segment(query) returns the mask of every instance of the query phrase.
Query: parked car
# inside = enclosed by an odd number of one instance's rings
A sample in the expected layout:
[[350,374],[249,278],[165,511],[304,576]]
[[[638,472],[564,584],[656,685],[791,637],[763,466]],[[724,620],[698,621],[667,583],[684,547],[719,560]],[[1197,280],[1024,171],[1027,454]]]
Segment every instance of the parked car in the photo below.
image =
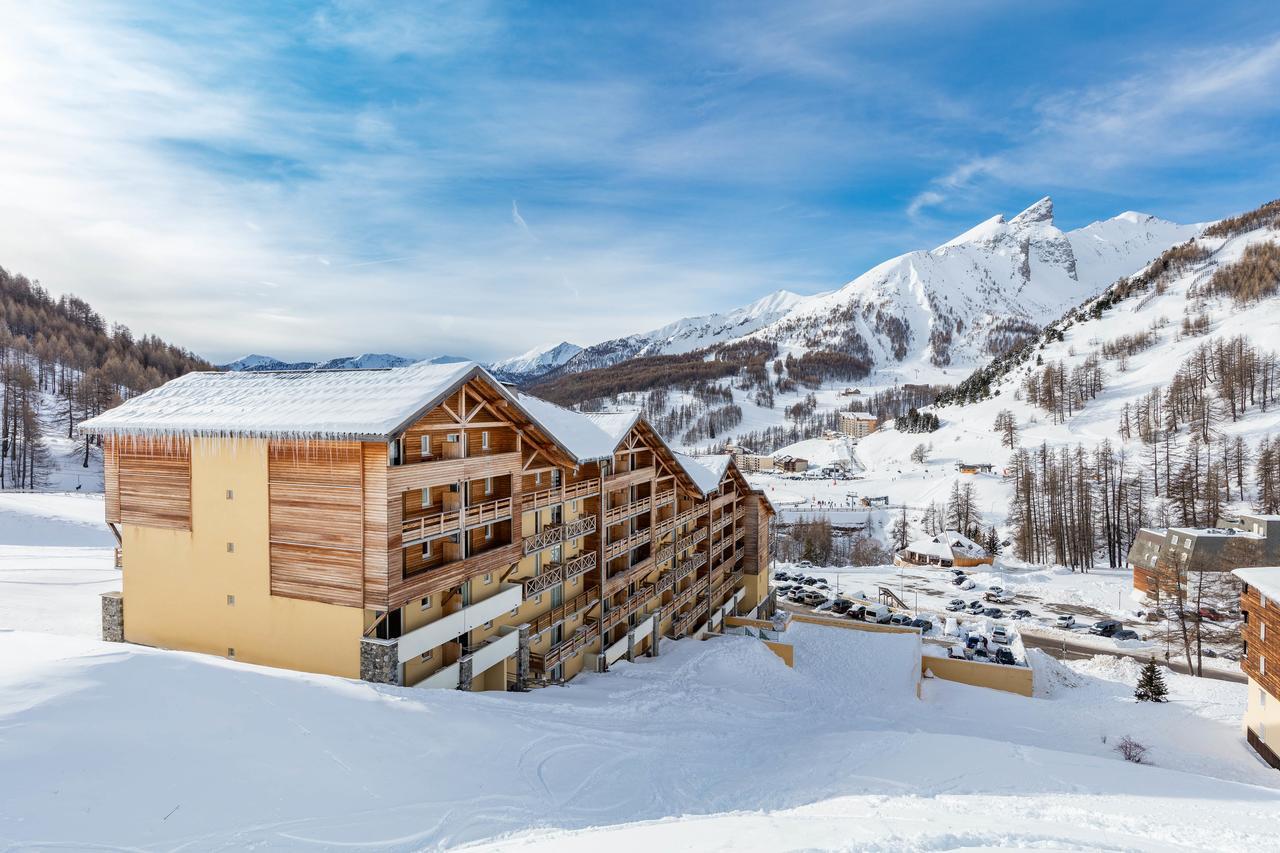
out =
[[1220,612],[1211,607],[1203,606],[1199,608],[1198,614],[1201,618],[1219,622],[1225,618]]
[[1003,587],[999,585],[993,585],[988,588],[989,592],[997,594],[1003,593],[1005,591]]
[[1106,619],[1097,622],[1089,628],[1089,633],[1095,635],[1106,637],[1110,637],[1123,627],[1119,621],[1112,619]]
[[968,655],[966,653],[967,650],[961,646],[951,646],[948,650],[948,657],[956,659],[966,659]]
[[1137,632],[1130,629],[1121,629],[1112,633],[1112,639],[1117,640],[1137,640],[1141,638]]
[[1016,660],[1012,652],[1008,647],[1002,646],[996,650],[994,661],[999,664],[1008,665],[1016,665]]
[[966,574],[965,570],[958,568],[951,568],[949,571],[956,576],[965,576]]
[[922,617],[918,617],[909,622],[912,627],[920,628],[921,632],[927,634],[933,630],[933,623],[928,619]]
[[963,584],[968,578],[963,574],[959,574],[954,577],[952,581],[953,585],[959,586]]
[[821,604],[818,605],[814,608],[816,612],[828,612],[832,610],[832,604],[834,603],[828,600],[824,600]]
[[806,576],[803,580],[803,584],[810,586],[815,586],[820,582],[817,578]]
[[812,568],[814,564],[810,561],[806,560],[802,560],[797,563],[797,567],[802,568]]
[[791,591],[787,596],[787,600],[796,603],[803,603],[804,597],[806,593],[802,590],[797,588]]
[[1031,611],[1021,608],[1013,611],[1010,618],[1017,620],[1025,619],[1031,617]]
[[1201,649],[1201,653],[1204,657],[1213,658],[1217,658],[1218,656],[1217,652],[1211,648],[1205,647]]
[[1067,629],[1075,626],[1075,617],[1069,613],[1064,615],[1060,615],[1056,618],[1055,623],[1056,627]]
[[911,617],[905,614],[897,613],[893,613],[890,617],[889,623],[895,625],[908,625],[911,621]]
[[992,618],[1000,618],[1004,615],[1002,609],[994,607],[988,607],[983,611],[983,615]]
[[828,598],[823,594],[816,591],[808,591],[803,594],[804,602],[811,605],[816,605],[825,602]]
[[995,626],[992,631],[991,636],[992,641],[998,644],[1005,645],[1009,644],[1012,639],[1012,635],[1009,629],[1004,626]]
[[837,598],[832,603],[832,610],[839,614],[844,614],[851,608],[852,602],[843,598]]
[[980,648],[987,648],[987,639],[979,634],[969,634],[966,638],[965,643],[966,647],[973,650]]
[[827,582],[823,580],[819,580],[814,586],[819,589],[828,590],[830,588]]
[[880,604],[870,604],[865,609],[863,617],[865,621],[881,624],[889,624],[892,616],[891,612],[887,606]]
[[847,618],[859,620],[864,619],[866,608],[864,605],[854,604],[849,609],[846,614]]
[[978,600],[974,600],[969,603],[966,609],[972,614],[976,615],[982,613],[985,608],[983,604]]
[[976,584],[973,580],[969,578],[965,578],[959,586],[963,590],[971,590],[975,588]]
[[962,599],[953,599],[946,605],[946,611],[955,612],[963,611],[966,606]]
[[789,582],[776,584],[775,588],[779,593],[786,594],[795,588],[795,585]]
[[774,579],[780,581],[787,581],[791,580],[791,575],[787,572],[783,571],[779,571],[774,573]]
[[1010,593],[1002,591],[998,592],[989,591],[985,594],[984,598],[988,601],[996,603],[1007,603],[1013,600],[1013,595]]
[[989,659],[989,654],[987,649],[983,647],[979,647],[972,652],[975,659],[985,660]]

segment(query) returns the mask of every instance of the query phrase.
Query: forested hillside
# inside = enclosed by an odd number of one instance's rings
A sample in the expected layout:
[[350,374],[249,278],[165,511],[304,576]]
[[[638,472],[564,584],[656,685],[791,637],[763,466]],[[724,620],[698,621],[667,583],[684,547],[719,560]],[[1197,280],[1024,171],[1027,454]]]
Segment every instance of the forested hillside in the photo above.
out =
[[[84,301],[70,294],[55,298],[38,283],[0,268],[0,382],[3,386],[0,402],[0,488],[38,488],[53,462],[48,455],[48,442],[53,435],[73,439],[76,425],[132,395],[145,391],[192,370],[211,369],[212,365],[188,351],[150,335],[137,337],[124,325],[110,324]],[[83,464],[88,466],[92,449],[89,439],[82,442]]]

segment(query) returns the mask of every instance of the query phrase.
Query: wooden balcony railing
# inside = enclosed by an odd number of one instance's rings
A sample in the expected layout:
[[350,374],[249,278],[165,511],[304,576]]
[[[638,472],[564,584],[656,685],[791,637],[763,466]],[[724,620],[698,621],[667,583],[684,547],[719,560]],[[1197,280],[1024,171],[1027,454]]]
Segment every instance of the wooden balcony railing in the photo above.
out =
[[521,511],[532,511],[552,506],[568,501],[591,497],[599,494],[601,482],[597,479],[589,479],[578,482],[557,487],[551,487],[523,494],[521,498]]
[[676,518],[673,516],[668,518],[655,521],[653,527],[656,536],[662,536],[667,534],[674,530],[676,526]]
[[653,590],[654,594],[660,594],[673,588],[676,581],[675,573],[667,572],[662,575],[653,585]]
[[730,493],[713,498],[710,503],[710,508],[714,510],[724,506],[735,499],[735,493],[731,492]]
[[657,509],[673,503],[675,499],[675,493],[674,489],[669,489],[660,492],[654,497],[653,504],[654,508]]
[[679,563],[674,573],[677,581],[681,580],[699,568],[706,564],[708,558],[706,552],[698,552],[688,559]]
[[519,473],[522,463],[520,452],[492,452],[488,453],[478,453],[455,459],[443,459],[437,458],[388,467],[387,472],[388,493],[393,495],[414,489],[428,488],[432,486],[496,476],[514,475]]
[[673,545],[666,545],[657,549],[654,555],[655,562],[659,567],[663,566],[673,558],[675,550]]
[[575,655],[600,637],[600,626],[598,621],[588,621],[570,636],[541,655],[535,653],[530,655],[530,665],[533,670],[544,673],[548,672],[559,664]]
[[596,516],[590,515],[563,524],[549,526],[538,532],[523,539],[523,551],[526,556],[553,546],[562,542],[569,541],[595,532],[597,528]]
[[593,590],[584,592],[550,610],[532,622],[530,630],[532,636],[540,635],[558,623],[562,622],[595,605],[600,600]]
[[408,545],[456,532],[460,529],[471,529],[481,525],[510,520],[512,516],[512,502],[509,497],[468,506],[464,512],[460,510],[450,510],[432,513],[421,517],[404,520],[402,527],[402,545]]
[[733,516],[730,514],[726,514],[711,525],[711,531],[714,533],[719,531],[733,522]]
[[676,551],[681,552],[705,540],[709,534],[707,528],[701,528],[688,535],[677,540],[676,545]]
[[645,575],[652,571],[655,565],[654,557],[649,557],[636,564],[614,574],[606,579],[603,593],[607,596],[612,595],[629,585],[632,581]]
[[655,475],[655,470],[653,466],[645,466],[634,470],[618,472],[604,479],[604,488],[609,491],[620,489],[638,483],[652,480]]
[[601,629],[606,632],[623,623],[634,613],[638,611],[653,595],[651,589],[646,587],[628,598],[623,604],[615,608],[604,615]]
[[644,529],[607,545],[605,551],[605,560],[610,560],[652,541],[652,529]]
[[645,497],[632,502],[615,507],[606,511],[604,515],[605,525],[611,525],[616,524],[632,517],[649,511],[651,507],[651,498]]

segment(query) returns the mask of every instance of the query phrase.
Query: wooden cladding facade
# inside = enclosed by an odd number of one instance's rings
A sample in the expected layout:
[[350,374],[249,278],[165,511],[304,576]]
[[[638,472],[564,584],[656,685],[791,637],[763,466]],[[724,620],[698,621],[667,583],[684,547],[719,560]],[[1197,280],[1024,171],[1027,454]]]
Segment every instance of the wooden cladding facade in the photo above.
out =
[[191,477],[190,442],[184,439],[128,439],[109,441],[105,476],[107,512],[108,519],[126,524],[184,530],[191,530]]
[[364,606],[364,557],[362,465],[363,457],[361,445],[355,442],[272,442],[268,450],[270,576],[271,594],[353,607]]
[[1267,597],[1264,604],[1262,595],[1256,586],[1248,585],[1241,595],[1241,610],[1246,616],[1242,630],[1247,652],[1241,659],[1241,669],[1273,697],[1280,699],[1280,601]]

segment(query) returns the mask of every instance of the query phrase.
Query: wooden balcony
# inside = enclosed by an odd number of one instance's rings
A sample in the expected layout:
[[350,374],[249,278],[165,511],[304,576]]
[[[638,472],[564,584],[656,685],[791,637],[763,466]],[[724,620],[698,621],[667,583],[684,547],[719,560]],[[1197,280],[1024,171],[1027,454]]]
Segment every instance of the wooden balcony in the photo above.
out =
[[673,558],[675,550],[673,545],[666,545],[657,549],[654,556],[655,563],[659,566],[663,566]]
[[639,483],[651,481],[655,475],[655,469],[652,465],[630,471],[618,472],[604,479],[604,490],[611,491],[628,487]]
[[535,577],[523,580],[524,596],[527,600],[558,584],[570,581],[579,576],[595,569],[598,563],[596,552],[592,551],[582,554],[562,564],[556,563],[543,566],[541,573]]
[[691,547],[707,539],[709,531],[705,528],[701,528],[688,535],[677,540],[676,547],[677,552],[682,552]]
[[606,560],[610,560],[652,541],[652,529],[646,529],[633,534],[606,546],[605,555]]
[[734,492],[730,492],[730,493],[714,497],[710,502],[709,506],[712,511],[716,510],[728,504],[734,500],[736,496]]
[[600,490],[600,481],[596,479],[590,479],[558,487],[548,488],[521,495],[521,512],[532,511],[561,504],[564,502],[581,499],[598,495]]
[[603,617],[602,630],[608,632],[619,625],[624,624],[631,615],[641,609],[646,602],[653,596],[652,589],[646,587],[628,598],[623,604],[610,611]]
[[575,633],[541,655],[535,654],[530,654],[530,666],[534,671],[546,673],[559,664],[580,652],[600,637],[600,625],[598,621],[589,621],[579,628]]
[[726,514],[711,525],[711,532],[715,533],[721,530],[733,522],[733,516],[730,514]]
[[655,521],[653,527],[656,536],[663,536],[673,531],[677,525],[675,516]]
[[674,574],[677,581],[681,580],[707,563],[708,558],[706,552],[697,552],[689,559],[679,563],[676,568]]
[[599,597],[592,591],[585,591],[560,605],[551,609],[531,623],[530,632],[532,636],[540,635],[555,625],[575,616],[598,603]]
[[654,496],[653,504],[655,510],[673,503],[675,499],[675,489],[669,489],[660,492]]
[[402,546],[407,546],[463,530],[468,530],[478,526],[510,520],[512,516],[512,502],[509,497],[468,506],[464,512],[459,510],[448,510],[405,520],[402,527]]
[[390,607],[398,607],[408,601],[444,591],[482,574],[502,572],[517,563],[521,555],[521,543],[512,543],[505,545],[497,546],[459,560],[455,560],[442,566],[420,571],[408,576],[389,591]]
[[652,571],[655,567],[655,561],[652,556],[607,578],[604,587],[604,596],[609,596],[627,587],[632,581],[642,577]]
[[519,452],[476,454],[457,459],[436,459],[388,467],[388,492],[393,495],[406,491],[439,485],[498,476],[517,475],[521,469],[522,463]]
[[604,515],[604,519],[606,526],[617,524],[639,514],[649,512],[652,504],[650,498],[646,497],[635,501],[615,507],[606,511]]
[[586,516],[563,524],[550,526],[535,534],[523,538],[523,554],[527,556],[554,546],[563,542],[570,541],[595,532],[597,528],[596,516]]

